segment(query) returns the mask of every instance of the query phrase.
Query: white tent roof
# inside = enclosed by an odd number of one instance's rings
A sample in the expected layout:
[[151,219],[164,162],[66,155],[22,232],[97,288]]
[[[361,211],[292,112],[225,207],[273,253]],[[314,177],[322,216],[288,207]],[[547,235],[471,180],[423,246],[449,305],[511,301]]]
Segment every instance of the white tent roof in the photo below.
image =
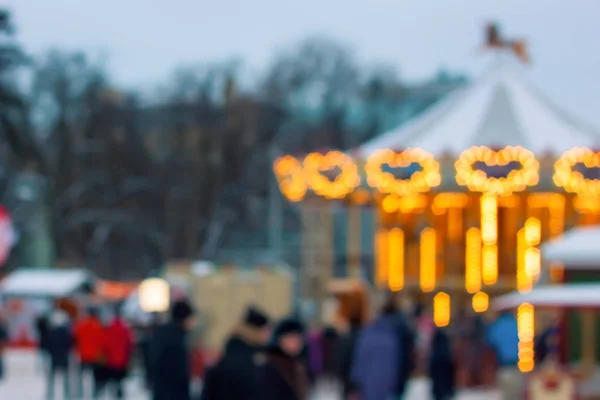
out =
[[600,270],[600,227],[594,226],[589,227],[581,227],[572,229],[567,232],[561,237],[550,241],[541,246],[541,250],[544,261],[553,262],[559,262],[565,265],[565,268],[573,267],[594,270]]
[[558,154],[577,146],[586,147],[594,147],[600,144],[600,133],[576,120],[550,102],[526,82],[524,68],[510,56],[499,58],[475,83],[464,88],[458,89],[439,102],[426,112],[399,128],[386,133],[364,144],[357,150],[359,156],[366,157],[378,150],[386,148],[399,149],[410,147],[418,147],[437,155],[447,152],[457,155],[474,145],[491,147],[522,146],[540,155],[547,151]]
[[514,292],[495,298],[492,302],[492,306],[498,310],[504,310],[516,308],[523,303],[528,303],[534,306],[541,307],[563,307],[572,308],[595,307],[600,308],[600,283],[583,284],[575,284],[536,286],[530,292],[524,293]]
[[0,294],[7,296],[38,297],[58,297],[70,295],[78,289],[85,283],[90,281],[90,276],[85,270],[68,270],[46,269],[22,269],[12,273],[0,283]]

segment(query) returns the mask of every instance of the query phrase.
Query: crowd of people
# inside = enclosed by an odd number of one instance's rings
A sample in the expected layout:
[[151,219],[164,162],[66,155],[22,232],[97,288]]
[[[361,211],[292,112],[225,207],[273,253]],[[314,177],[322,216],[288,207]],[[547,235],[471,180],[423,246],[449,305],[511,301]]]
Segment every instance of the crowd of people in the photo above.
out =
[[[124,383],[133,366],[133,359],[137,344],[140,351],[141,367],[145,370],[146,384],[151,396],[155,400],[179,399],[190,400],[191,375],[189,365],[189,353],[186,333],[193,325],[193,309],[185,300],[173,303],[168,321],[154,327],[151,335],[137,335],[137,341],[132,329],[121,314],[119,305],[115,306],[111,318],[101,318],[97,308],[84,309],[74,318],[62,307],[58,303],[48,314],[40,315],[36,323],[39,340],[38,344],[40,365],[46,379],[46,399],[53,399],[59,391],[64,399],[99,399],[108,394],[109,398],[120,399],[127,398],[124,388]],[[8,332],[0,317],[0,381],[3,376],[3,351],[8,342]],[[55,390],[57,380],[62,387],[60,391]]]
[[[520,399],[524,394],[523,377],[518,370],[518,335],[515,315],[507,311],[490,321],[485,321],[479,316],[456,318],[454,324],[441,328],[435,326],[430,310],[418,307],[411,312],[399,309],[395,297],[389,297],[376,317],[368,320],[362,312],[350,315],[344,328],[327,326],[316,331],[308,330],[300,319],[290,317],[275,322],[259,308],[249,307],[239,324],[229,337],[217,362],[205,371],[200,400],[307,400],[318,381],[333,383],[340,387],[343,399],[380,400],[403,399],[410,379],[415,373],[430,376],[432,398],[438,400],[453,399],[462,373],[464,381],[485,386],[486,380],[480,376],[493,365],[494,378],[489,383],[496,385],[505,398]],[[40,354],[47,379],[47,399],[53,399],[55,392],[55,382],[59,376],[66,398],[98,398],[107,391],[115,399],[126,398],[123,383],[131,368],[134,351],[137,342],[149,392],[153,400],[192,400],[191,390],[190,345],[187,334],[196,324],[192,307],[184,299],[173,303],[168,320],[134,340],[134,333],[122,317],[117,307],[110,321],[102,320],[94,307],[72,320],[67,313],[58,307],[38,321]],[[542,359],[556,351],[556,327],[551,327],[540,335],[536,351]],[[0,379],[3,373],[1,354],[8,335],[0,322]]]
[[[202,400],[252,399],[279,400],[305,400],[317,381],[335,381],[341,386],[342,398],[368,400],[402,399],[406,394],[410,378],[416,374],[427,375],[431,380],[430,390],[432,399],[443,400],[454,398],[459,386],[495,386],[505,399],[522,399],[525,393],[524,378],[518,369],[518,332],[515,313],[505,312],[487,321],[480,315],[464,315],[450,325],[440,328],[435,326],[430,308],[418,307],[411,312],[398,308],[395,297],[389,297],[376,318],[366,321],[360,312],[350,317],[344,329],[325,327],[316,332],[307,332],[300,321],[288,319],[274,323],[258,309],[251,308],[227,342],[222,358],[206,373]],[[556,350],[550,339],[555,327],[542,332],[538,340],[538,347],[545,357]]]
[[[418,359],[416,355],[417,338],[412,318],[407,317],[397,308],[395,299],[390,298],[382,309],[379,317],[367,324],[359,315],[352,317],[343,333],[329,327],[321,330],[318,342],[307,332],[300,321],[288,319],[272,324],[266,315],[253,307],[248,310],[244,319],[227,342],[223,356],[218,363],[209,369],[205,377],[202,400],[242,400],[246,399],[285,400],[306,400],[313,384],[318,380],[335,380],[341,385],[344,399],[378,400],[402,398]],[[454,363],[450,341],[447,333],[443,328],[432,332],[428,362],[428,370],[432,380],[432,394],[435,399],[448,399],[454,395]]]
[[59,376],[62,382],[64,396],[68,398],[97,398],[105,391],[112,391],[117,399],[124,398],[123,382],[127,375],[134,348],[133,333],[121,315],[118,306],[115,311],[112,320],[106,324],[101,320],[96,309],[92,308],[88,309],[74,321],[63,309],[57,307],[47,315],[40,316],[37,323],[40,357],[42,368],[47,378],[47,398],[52,399],[55,395],[55,383]]

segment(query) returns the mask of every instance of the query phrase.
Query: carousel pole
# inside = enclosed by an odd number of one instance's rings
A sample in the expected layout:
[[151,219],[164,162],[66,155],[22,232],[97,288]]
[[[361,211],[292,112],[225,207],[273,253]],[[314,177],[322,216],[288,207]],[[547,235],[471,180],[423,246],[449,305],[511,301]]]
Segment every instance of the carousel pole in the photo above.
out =
[[323,307],[328,295],[328,284],[333,274],[335,250],[334,245],[333,204],[328,200],[325,204],[320,206],[318,215],[319,223],[319,245],[320,249],[319,254],[319,264],[317,292],[317,314],[319,318],[319,322],[323,323]]
[[[268,216],[269,230],[269,247],[274,257],[278,260],[280,260],[282,256],[283,230],[283,202],[278,187],[278,183],[275,174],[271,172],[269,182],[269,212]],[[278,155],[277,150],[275,146],[270,146],[269,155],[272,164],[274,163]]]
[[302,297],[305,302],[312,302],[315,298],[314,288],[315,284],[315,276],[317,267],[315,260],[313,213],[310,206],[307,201],[301,203],[302,231],[302,264],[300,280],[301,284],[300,292]]
[[361,233],[362,223],[362,210],[359,205],[351,204],[348,207],[348,219],[347,244],[348,274],[349,278],[360,280],[361,278],[361,243],[362,237]]
[[596,315],[594,310],[581,310],[582,338],[582,371],[585,377],[591,376],[595,370],[596,364]]

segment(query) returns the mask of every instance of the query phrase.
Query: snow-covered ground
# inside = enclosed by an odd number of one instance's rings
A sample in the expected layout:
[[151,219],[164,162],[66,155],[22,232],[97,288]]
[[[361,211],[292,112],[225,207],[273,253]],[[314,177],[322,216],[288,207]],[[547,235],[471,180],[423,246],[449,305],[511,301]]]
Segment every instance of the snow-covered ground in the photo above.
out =
[[[5,363],[6,371],[5,381],[0,382],[0,399],[31,400],[41,400],[45,398],[45,381],[42,375],[36,371],[36,363],[35,354],[30,351],[9,351],[6,355]],[[411,382],[407,399],[412,400],[428,400],[428,382],[423,379],[416,379]],[[126,399],[131,400],[147,400],[149,397],[141,387],[139,380],[132,378],[127,382]],[[458,395],[459,400],[493,400],[500,399],[498,395],[492,392],[481,392],[465,392]],[[341,398],[331,389],[322,388],[317,395],[315,400],[337,400]],[[62,400],[62,394],[57,391],[55,399]],[[56,389],[62,388],[61,382],[57,380]]]

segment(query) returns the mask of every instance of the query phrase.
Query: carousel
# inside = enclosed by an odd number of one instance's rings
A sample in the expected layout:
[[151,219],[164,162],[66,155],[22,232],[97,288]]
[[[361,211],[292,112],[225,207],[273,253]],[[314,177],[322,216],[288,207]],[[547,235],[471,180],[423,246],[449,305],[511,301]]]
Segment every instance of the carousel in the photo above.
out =
[[300,155],[282,155],[274,161],[273,169],[283,196],[298,207],[303,221],[302,296],[322,300],[326,295],[328,282],[332,277],[340,241],[346,254],[345,276],[354,279],[368,279],[377,288],[403,292],[433,300],[436,324],[446,326],[455,310],[468,306],[478,313],[488,310],[489,297],[517,289],[522,292],[530,290],[541,274],[541,256],[539,246],[547,240],[561,236],[567,228],[600,223],[600,182],[597,178],[600,165],[600,133],[562,110],[530,84],[527,78],[526,57],[522,43],[500,40],[492,27],[488,33],[487,45],[494,59],[478,79],[444,98],[412,121],[348,152],[334,150]]

